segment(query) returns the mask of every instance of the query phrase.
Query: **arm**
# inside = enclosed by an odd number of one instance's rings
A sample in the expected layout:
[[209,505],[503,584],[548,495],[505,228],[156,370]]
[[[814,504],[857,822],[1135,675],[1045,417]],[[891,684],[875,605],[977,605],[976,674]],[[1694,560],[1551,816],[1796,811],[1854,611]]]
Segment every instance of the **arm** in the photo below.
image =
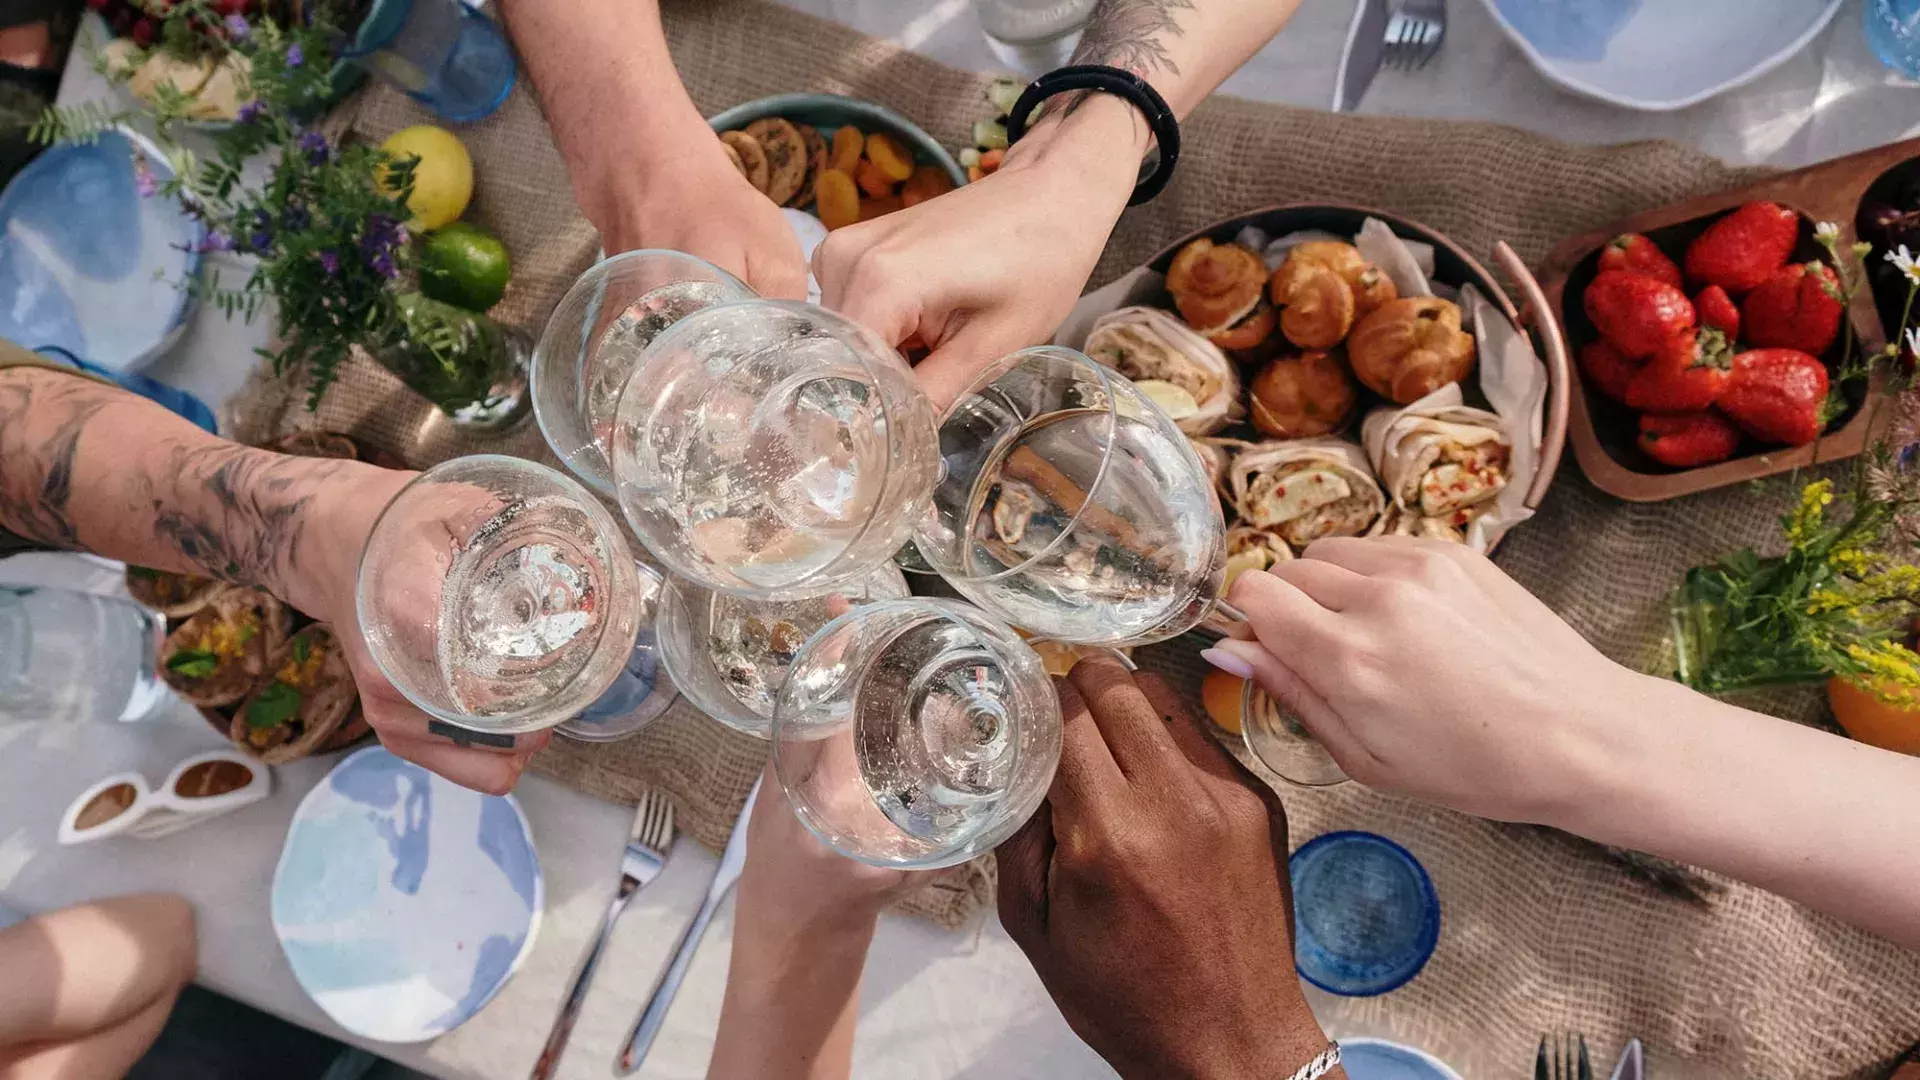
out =
[[657,0],[503,0],[502,13],[542,100],[544,111],[568,166],[578,204],[600,232],[608,253],[644,248],[680,250],[699,256],[736,274],[765,296],[800,299],[806,296],[806,270],[797,241],[779,209],[737,171],[680,82],[666,44]]
[[1294,710],[1355,780],[1481,816],[1555,826],[1602,842],[1639,849],[1728,874],[1867,928],[1910,948],[1920,947],[1920,833],[1920,758],[1905,757],[1709,699],[1675,683],[1632,672],[1610,661],[1490,561],[1455,545],[1398,538],[1319,541],[1298,561],[1238,579],[1231,599],[1246,612],[1259,643],[1223,642],[1205,655],[1219,667],[1254,678]]
[[227,442],[130,393],[58,369],[0,367],[0,528],[53,546],[90,552],[156,569],[193,573],[266,589],[300,610],[335,627],[345,644],[367,718],[390,750],[465,785],[496,792],[510,789],[526,761],[548,736],[524,737],[513,752],[463,750],[427,732],[427,720],[379,673],[358,632],[354,592],[359,556],[380,510],[414,475],[355,462],[298,458]]
[[[914,207],[835,231],[814,253],[824,302],[897,343],[917,334],[935,349],[918,369],[922,386],[940,407],[948,404],[994,359],[1049,337],[1078,297],[1130,195],[1151,136],[1145,120],[1131,104],[1111,95],[1063,96],[1008,154],[1002,167],[981,181]],[[1074,61],[1122,67],[1148,80],[1182,118],[1286,24],[1300,0],[1102,0],[1087,26]]]

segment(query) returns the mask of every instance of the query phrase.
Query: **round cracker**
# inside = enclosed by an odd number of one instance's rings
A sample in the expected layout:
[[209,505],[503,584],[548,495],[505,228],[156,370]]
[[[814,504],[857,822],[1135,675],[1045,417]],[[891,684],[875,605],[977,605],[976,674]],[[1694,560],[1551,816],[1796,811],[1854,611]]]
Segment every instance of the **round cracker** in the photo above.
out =
[[738,151],[731,144],[722,140],[722,148],[730,162],[743,177],[748,176],[748,170]]
[[803,209],[812,205],[815,200],[817,181],[820,173],[829,166],[830,150],[828,143],[815,128],[809,125],[797,125],[807,151],[807,169],[800,188],[787,205]]
[[800,189],[807,174],[809,152],[805,141],[795,126],[784,118],[768,117],[751,122],[744,131],[759,141],[766,154],[769,170],[769,182],[765,193],[777,204],[786,205]]
[[764,193],[768,191],[769,171],[767,154],[758,139],[742,131],[728,131],[719,136],[722,142],[734,151],[740,162],[743,174],[755,189]]

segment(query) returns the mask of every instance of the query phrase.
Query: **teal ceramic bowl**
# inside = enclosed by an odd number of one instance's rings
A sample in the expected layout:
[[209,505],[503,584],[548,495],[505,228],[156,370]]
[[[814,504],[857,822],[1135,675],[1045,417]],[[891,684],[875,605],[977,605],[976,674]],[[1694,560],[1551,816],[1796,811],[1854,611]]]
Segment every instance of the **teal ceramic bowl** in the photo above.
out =
[[957,187],[967,183],[966,173],[948,152],[922,128],[892,110],[878,104],[838,95],[819,93],[792,93],[763,98],[737,105],[710,118],[710,124],[715,133],[741,129],[756,120],[769,117],[779,117],[813,126],[830,141],[834,131],[850,123],[863,132],[883,131],[911,149],[917,163],[935,165],[942,169]]

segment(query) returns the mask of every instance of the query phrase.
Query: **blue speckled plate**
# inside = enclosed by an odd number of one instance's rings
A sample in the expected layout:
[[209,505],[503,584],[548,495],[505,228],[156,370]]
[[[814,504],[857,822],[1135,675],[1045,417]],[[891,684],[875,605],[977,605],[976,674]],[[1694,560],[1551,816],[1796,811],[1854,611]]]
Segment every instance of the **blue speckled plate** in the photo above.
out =
[[467,790],[375,746],[347,756],[301,803],[289,830],[272,886],[272,923],[301,988],[342,1028],[368,1039],[413,1043],[437,1037],[471,1018],[498,992],[534,944],[543,903],[543,881],[527,823],[515,800]]
[[1356,831],[1338,831],[1318,836],[1293,853],[1288,864],[1294,895],[1296,967],[1300,975],[1323,990],[1347,996],[1371,996],[1397,989],[1421,971],[1437,945],[1440,931],[1440,905],[1427,871],[1406,849],[1379,835]]
[[1350,1080],[1462,1080],[1457,1073],[1438,1059],[1418,1049],[1379,1039],[1341,1039],[1342,1063]]
[[1756,79],[1800,51],[1824,30],[1844,0],[1482,0],[1491,15],[1545,77],[1569,90],[1626,108],[1647,111],[1669,111],[1689,107]]
[[179,335],[194,303],[181,284],[199,273],[201,226],[182,212],[176,199],[138,194],[134,164],[137,156],[157,181],[172,175],[162,154],[143,138],[112,130],[91,145],[65,144],[47,150],[16,175],[0,195],[0,327],[0,336],[30,349],[53,347],[117,374],[136,370],[161,354]]

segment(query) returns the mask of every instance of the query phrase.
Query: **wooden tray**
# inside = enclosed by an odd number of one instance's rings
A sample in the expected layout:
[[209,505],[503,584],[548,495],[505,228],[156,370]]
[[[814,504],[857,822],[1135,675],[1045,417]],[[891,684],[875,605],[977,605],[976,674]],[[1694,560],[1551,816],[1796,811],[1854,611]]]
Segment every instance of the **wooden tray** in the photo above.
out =
[[[1840,225],[1842,253],[1855,241],[1857,212],[1867,191],[1889,171],[1920,157],[1920,139],[1902,142],[1773,177],[1751,185],[1640,213],[1561,243],[1547,256],[1538,274],[1547,299],[1567,337],[1562,346],[1570,356],[1596,336],[1579,299],[1593,277],[1600,248],[1620,233],[1699,232],[1714,218],[1748,201],[1771,200],[1799,211],[1803,218],[1802,246],[1794,255],[1798,262],[1824,256],[1812,238],[1812,223],[1826,220]],[[1629,409],[1585,389],[1572,395],[1568,435],[1577,461],[1590,481],[1601,490],[1630,501],[1660,501],[1860,454],[1872,440],[1873,411],[1862,407],[1867,397],[1883,389],[1878,377],[1870,387],[1854,391],[1848,417],[1813,445],[1748,454],[1715,465],[1683,470],[1666,470],[1632,448],[1636,432]],[[1865,352],[1882,349],[1888,338],[1870,288],[1860,289],[1847,315]]]

